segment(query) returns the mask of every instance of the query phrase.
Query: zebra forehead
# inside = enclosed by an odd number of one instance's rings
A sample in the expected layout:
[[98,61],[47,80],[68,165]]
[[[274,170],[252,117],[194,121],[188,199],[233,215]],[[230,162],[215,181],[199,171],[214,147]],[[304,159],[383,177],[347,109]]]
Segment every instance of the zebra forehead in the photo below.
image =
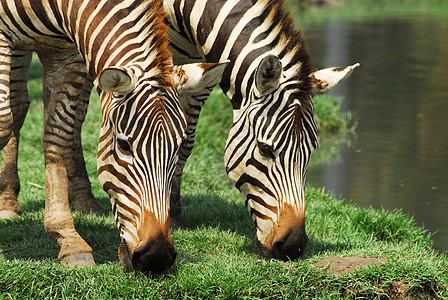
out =
[[283,122],[286,118],[291,120],[304,114],[312,113],[313,107],[312,101],[310,95],[306,92],[299,91],[297,92],[290,92],[280,91],[277,96],[275,94],[270,101],[264,105],[264,108],[259,108],[257,112],[258,115],[263,115],[269,119],[272,123]]
[[177,94],[172,94],[157,86],[149,85],[140,89],[127,97],[116,103],[116,113],[120,114],[130,114],[145,115],[146,117],[157,116],[168,114],[172,111],[175,113],[181,109],[174,103],[170,103],[174,100],[177,100]]
[[264,141],[270,141],[270,143],[279,145],[293,138],[301,138],[306,130],[306,135],[317,139],[317,130],[315,130],[315,123],[313,115],[313,108],[311,98],[304,94],[296,93],[288,97],[286,101],[279,99],[273,103],[264,103],[264,105],[254,107],[249,117],[252,124],[257,140]]
[[296,136],[301,139],[305,135],[312,139],[313,141],[317,140],[317,131],[315,122],[313,114],[313,108],[312,103],[303,100],[295,99],[290,106],[291,110],[291,113],[289,117],[291,126],[291,130],[287,134]]

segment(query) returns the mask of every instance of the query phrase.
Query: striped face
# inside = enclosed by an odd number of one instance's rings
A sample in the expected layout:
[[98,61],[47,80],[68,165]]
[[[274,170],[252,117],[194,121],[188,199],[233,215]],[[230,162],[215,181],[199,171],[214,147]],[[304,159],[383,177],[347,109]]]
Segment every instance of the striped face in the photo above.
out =
[[283,80],[281,62],[276,56],[267,56],[260,64],[254,75],[253,83],[249,90],[246,105],[240,108],[228,137],[225,153],[225,163],[229,178],[240,191],[257,228],[257,245],[262,255],[285,260],[294,259],[302,255],[308,240],[305,229],[305,204],[304,189],[306,172],[312,151],[318,147],[316,124],[314,120],[311,95],[299,90],[300,82],[296,80]]
[[[120,260],[127,269],[136,269],[145,273],[149,271],[161,272],[173,265],[176,255],[169,229],[169,199],[171,183],[177,159],[177,152],[185,133],[186,122],[180,107],[177,94],[174,90],[164,88],[146,83],[135,84],[136,88],[128,91],[101,92],[102,103],[107,103],[103,108],[103,121],[100,133],[98,156],[98,175],[104,190],[109,194],[115,217],[122,241],[119,251]],[[100,79],[100,86],[107,91],[108,79],[114,80],[118,74],[105,74],[106,78]]]

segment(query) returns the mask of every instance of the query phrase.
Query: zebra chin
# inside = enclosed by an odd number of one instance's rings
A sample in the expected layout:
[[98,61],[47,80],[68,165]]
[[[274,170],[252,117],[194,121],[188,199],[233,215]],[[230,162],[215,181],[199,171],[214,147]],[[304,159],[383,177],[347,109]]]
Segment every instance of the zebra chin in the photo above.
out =
[[294,260],[298,259],[302,257],[305,251],[308,240],[308,235],[304,232],[290,232],[290,233],[274,241],[269,248],[256,239],[256,245],[259,253],[262,257],[276,259],[284,261]]
[[305,228],[305,218],[303,214],[296,212],[293,208],[288,205],[285,205],[285,209],[281,213],[278,222],[264,240],[262,242],[256,237],[256,245],[261,256],[265,258],[271,258],[286,261],[291,260],[295,260],[303,256],[308,242],[308,237]]
[[177,254],[171,236],[169,226],[169,222],[167,221],[160,224],[153,214],[148,213],[145,218],[146,222],[142,223],[137,231],[138,235],[138,241],[126,241],[122,236],[122,241],[119,248],[118,254],[120,261],[125,269],[128,271],[138,271],[146,275],[153,273],[161,273],[169,269],[174,264]]

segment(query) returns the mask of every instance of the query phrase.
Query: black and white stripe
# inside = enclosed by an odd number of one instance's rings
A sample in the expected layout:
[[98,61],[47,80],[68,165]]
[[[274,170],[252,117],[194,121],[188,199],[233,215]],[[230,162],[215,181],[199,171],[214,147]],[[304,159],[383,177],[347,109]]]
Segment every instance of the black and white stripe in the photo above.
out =
[[[311,69],[309,56],[300,33],[294,29],[291,19],[282,7],[284,1],[270,0],[164,0],[164,7],[170,27],[169,35],[175,63],[192,61],[202,59],[208,62],[230,60],[219,84],[233,105],[233,125],[228,138],[225,151],[225,164],[230,179],[240,191],[256,224],[258,245],[263,255],[282,259],[295,258],[302,254],[307,240],[304,222],[305,199],[304,192],[306,170],[312,152],[318,145],[316,124],[313,115]],[[194,118],[187,115],[188,124],[195,123]]]

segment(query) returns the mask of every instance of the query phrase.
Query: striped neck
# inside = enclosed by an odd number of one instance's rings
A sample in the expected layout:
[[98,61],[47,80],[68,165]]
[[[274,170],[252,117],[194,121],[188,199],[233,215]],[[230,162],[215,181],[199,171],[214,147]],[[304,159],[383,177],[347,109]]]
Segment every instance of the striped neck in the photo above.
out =
[[170,22],[177,31],[199,49],[199,54],[209,62],[223,61],[228,58],[231,62],[224,72],[220,86],[231,101],[234,109],[240,109],[248,96],[258,64],[265,55],[272,54],[278,56],[282,61],[284,75],[289,79],[298,80],[300,84],[299,89],[306,93],[312,89],[308,77],[311,71],[310,59],[300,32],[294,29],[292,18],[283,10],[283,0],[231,0],[227,1],[213,0],[202,1],[196,0],[165,0],[165,2],[172,2],[172,12],[176,17],[170,17]]
[[[81,54],[85,60],[90,74],[94,80],[103,69],[113,66],[120,67],[131,67],[135,69],[140,69],[140,74],[145,74],[146,78],[153,78],[162,85],[170,84],[167,70],[172,66],[171,54],[167,47],[166,26],[162,6],[162,0],[119,0],[115,1],[101,0],[59,0],[57,4],[63,14],[61,22],[63,29],[75,42]],[[130,39],[135,42],[130,43]]]

